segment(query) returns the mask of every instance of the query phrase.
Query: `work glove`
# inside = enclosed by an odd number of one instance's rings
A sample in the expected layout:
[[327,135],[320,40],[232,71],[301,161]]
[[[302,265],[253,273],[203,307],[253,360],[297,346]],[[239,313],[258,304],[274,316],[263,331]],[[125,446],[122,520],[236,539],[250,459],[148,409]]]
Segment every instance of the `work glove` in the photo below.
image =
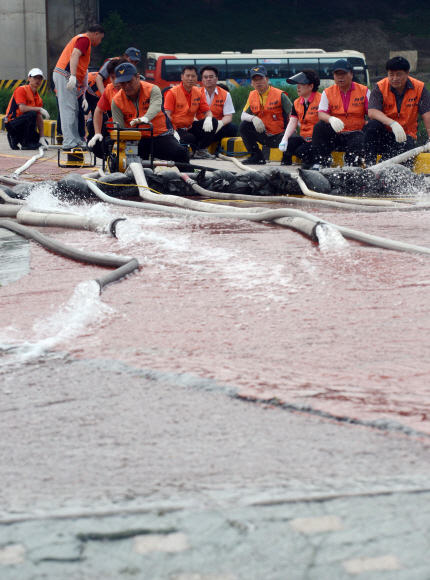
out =
[[177,131],[175,129],[174,133],[174,136],[177,141],[180,142],[180,137]]
[[89,142],[88,145],[89,149],[90,148],[94,147],[98,140],[99,141],[103,141],[103,137],[102,134],[98,133],[97,132]]
[[282,140],[278,147],[280,151],[285,152],[287,149],[288,144],[288,140]]
[[67,84],[67,89],[72,90],[75,88],[76,88],[77,81],[76,76],[72,75],[71,75]]
[[83,97],[82,103],[82,107],[85,112],[88,110],[89,106],[87,100],[84,98]]
[[331,116],[329,119],[329,122],[331,126],[336,133],[340,133],[344,128],[344,124],[341,120],[336,117]]
[[394,121],[394,122],[390,124],[390,126],[394,134],[396,141],[396,142],[401,143],[405,142],[407,139],[406,133],[402,127],[398,122]]
[[148,124],[149,122],[148,118],[145,116],[143,117],[142,117],[134,119],[130,122],[130,126],[134,126],[143,123]]
[[41,107],[40,106],[39,111],[46,119],[49,119],[50,117],[49,113],[43,108]]
[[261,133],[265,132],[265,126],[262,120],[258,117],[254,116],[252,119],[253,124],[257,132]]
[[213,123],[212,121],[213,117],[206,117],[203,124],[203,129],[205,132],[209,132],[212,131],[213,127]]
[[44,149],[48,149],[49,145],[49,144],[46,138],[44,137],[40,137],[39,142],[40,146],[44,148]]
[[424,152],[430,152],[430,139],[424,146]]
[[216,121],[218,122],[218,127],[217,125],[216,133],[217,133],[221,130],[224,125],[223,121],[221,120]]

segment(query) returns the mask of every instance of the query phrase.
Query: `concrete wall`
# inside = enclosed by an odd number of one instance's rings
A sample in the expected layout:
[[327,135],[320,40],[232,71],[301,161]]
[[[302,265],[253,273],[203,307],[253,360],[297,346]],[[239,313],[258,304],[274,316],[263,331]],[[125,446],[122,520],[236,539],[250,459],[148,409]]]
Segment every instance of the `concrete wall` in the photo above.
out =
[[41,68],[45,75],[50,78],[59,56],[66,45],[72,37],[81,32],[85,31],[88,27],[97,22],[98,10],[98,0],[0,0],[0,53],[2,57],[0,64],[0,80],[26,79],[31,68],[36,67]]
[[41,68],[46,76],[47,72],[47,36],[45,0],[0,0],[0,53],[2,57],[0,65],[0,79],[26,79],[31,68],[36,67]]

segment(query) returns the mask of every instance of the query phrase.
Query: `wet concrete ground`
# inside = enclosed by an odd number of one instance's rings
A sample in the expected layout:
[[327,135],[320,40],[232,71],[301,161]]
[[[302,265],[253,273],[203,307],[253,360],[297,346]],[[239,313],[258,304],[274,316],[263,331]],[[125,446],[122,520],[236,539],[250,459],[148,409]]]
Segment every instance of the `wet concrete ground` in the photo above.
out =
[[[99,358],[77,360],[60,351],[26,363],[13,361],[13,352],[4,352],[0,359],[0,435],[2,443],[0,478],[0,580],[113,580],[121,577],[154,580],[221,580],[388,579],[427,580],[430,576],[430,437],[390,429],[390,425],[375,428],[326,419],[315,414],[240,399],[234,386],[188,374],[156,371]],[[9,153],[0,135],[0,153]],[[15,317],[26,315],[18,310]]]

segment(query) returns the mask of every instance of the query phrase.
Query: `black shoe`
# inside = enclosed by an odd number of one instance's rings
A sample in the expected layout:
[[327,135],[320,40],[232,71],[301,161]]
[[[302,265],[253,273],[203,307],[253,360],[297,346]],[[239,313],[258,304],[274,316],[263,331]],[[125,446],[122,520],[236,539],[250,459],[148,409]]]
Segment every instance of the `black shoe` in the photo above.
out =
[[244,161],[242,161],[242,164],[247,165],[255,165],[262,164],[260,165],[266,164],[266,162],[263,156],[264,155],[253,153],[249,158]]
[[21,146],[21,150],[36,150],[40,148],[41,147],[40,143],[28,143],[26,144]]
[[284,154],[281,161],[280,165],[285,166],[291,166],[292,164],[292,159],[291,155],[286,155]]
[[9,145],[12,150],[19,150],[19,143],[16,137],[13,136],[7,132],[7,137]]
[[313,164],[309,163],[302,163],[300,167],[301,169],[306,170],[311,170],[313,166]]

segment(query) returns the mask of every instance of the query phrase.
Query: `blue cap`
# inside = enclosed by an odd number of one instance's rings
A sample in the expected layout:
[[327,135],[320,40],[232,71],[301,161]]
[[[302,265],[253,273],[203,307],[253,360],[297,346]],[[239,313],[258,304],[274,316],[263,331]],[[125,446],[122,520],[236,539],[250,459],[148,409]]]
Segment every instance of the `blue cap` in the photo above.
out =
[[341,70],[345,72],[350,72],[348,71],[353,70],[353,68],[350,63],[346,60],[344,59],[340,59],[334,63],[332,69],[332,73],[336,71],[337,70]]
[[141,61],[141,51],[133,47],[131,47],[127,49],[124,54],[128,56],[132,61]]
[[137,68],[132,64],[127,62],[117,66],[115,69],[115,80],[118,82],[127,82],[131,80],[137,73]]
[[268,76],[265,67],[261,66],[257,66],[250,69],[250,74],[251,80],[254,76],[258,75],[263,76],[265,77]]

